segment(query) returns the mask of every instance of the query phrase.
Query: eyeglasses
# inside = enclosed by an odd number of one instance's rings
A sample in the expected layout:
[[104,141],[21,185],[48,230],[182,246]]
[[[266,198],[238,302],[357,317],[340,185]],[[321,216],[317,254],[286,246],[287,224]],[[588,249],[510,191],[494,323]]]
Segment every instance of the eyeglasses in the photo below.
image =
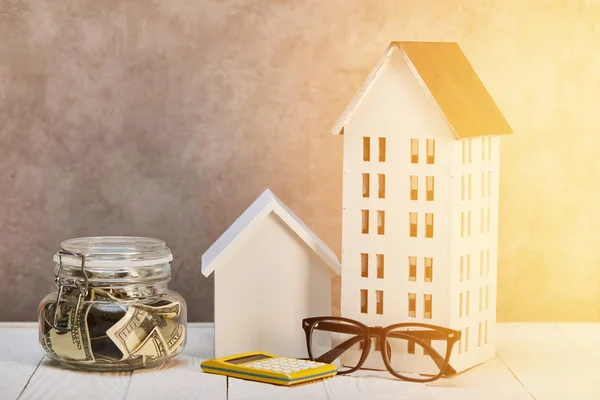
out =
[[371,348],[371,338],[376,337],[375,350],[380,352],[385,366],[392,375],[403,380],[415,382],[431,382],[443,376],[455,375],[456,371],[448,364],[453,346],[461,337],[461,332],[447,328],[423,323],[401,323],[383,327],[369,327],[355,320],[339,317],[327,316],[303,319],[302,325],[305,332],[309,358],[314,361],[338,364],[338,374],[348,374],[357,370],[365,363]]

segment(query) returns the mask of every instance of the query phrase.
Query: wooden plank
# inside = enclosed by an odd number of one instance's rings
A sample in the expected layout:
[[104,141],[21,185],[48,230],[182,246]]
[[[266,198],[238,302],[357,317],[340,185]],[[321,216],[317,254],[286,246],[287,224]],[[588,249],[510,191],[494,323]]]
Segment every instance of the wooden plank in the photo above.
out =
[[324,381],[324,386],[327,393],[327,399],[346,399],[350,400],[369,399],[382,399],[380,400],[395,399],[428,400],[434,399],[430,393],[429,394],[425,384],[404,381],[397,379],[385,371],[359,371],[359,373],[346,376],[338,376],[333,379]]
[[312,383],[301,384],[296,386],[288,387],[239,379],[233,378],[229,378],[228,391],[228,400],[250,400],[254,399],[267,400],[301,400],[305,399],[318,400],[324,400],[328,399],[323,380]]
[[32,329],[38,325],[6,324],[0,326],[0,397],[8,399],[13,399],[17,398],[38,366],[41,361],[43,356],[38,340],[38,334],[37,329]]
[[103,400],[110,399],[121,399],[125,397],[131,376],[131,372],[110,373],[106,372],[88,372],[69,370],[61,367],[45,358],[36,371],[21,396],[20,400],[37,399],[85,398],[87,400],[99,399]]
[[432,395],[434,399],[447,400],[478,400],[482,399],[491,400],[529,400],[532,398],[527,391],[513,375],[509,369],[500,358],[496,358],[465,371],[451,378],[443,378],[427,384],[428,392]]
[[521,382],[536,399],[588,399],[597,398],[600,391],[600,368],[597,363],[600,358],[600,323],[563,323],[559,324],[541,323],[513,323],[499,325],[497,353]]
[[181,355],[176,358],[167,362],[156,368],[145,370],[138,370],[133,372],[126,399],[130,400],[141,399],[151,400],[174,399],[213,399],[218,400],[227,398],[227,378],[223,376],[203,373],[199,366],[202,359]]
[[214,323],[190,323],[188,325],[186,343],[183,354],[192,357],[196,357],[202,359],[209,359],[214,358]]

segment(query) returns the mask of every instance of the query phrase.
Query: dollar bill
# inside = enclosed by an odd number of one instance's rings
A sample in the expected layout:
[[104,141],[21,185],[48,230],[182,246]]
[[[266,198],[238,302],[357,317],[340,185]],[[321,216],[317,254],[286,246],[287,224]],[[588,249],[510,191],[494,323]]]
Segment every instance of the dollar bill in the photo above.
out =
[[167,356],[168,354],[165,338],[163,336],[160,329],[156,326],[142,343],[129,357],[130,359],[142,356],[145,363],[146,362],[151,361],[157,358]]
[[[73,306],[62,315],[56,325],[60,328],[66,328],[66,331],[54,329],[48,325],[44,325],[49,329],[43,332],[41,339],[41,343],[44,349],[50,354],[54,355],[59,358],[89,363],[93,363],[95,359],[91,349],[89,333],[86,320],[90,309],[90,305],[85,303],[77,311]],[[54,302],[50,302],[45,305],[44,318],[49,322],[54,309]]]
[[142,343],[152,331],[156,325],[156,320],[151,314],[144,310],[130,306],[123,318],[105,332],[123,354],[123,360],[127,359]]
[[164,318],[171,319],[175,318],[179,316],[181,311],[181,304],[178,302],[171,302],[166,304],[158,306],[152,305],[136,304],[135,307],[146,311],[154,316],[159,316]]
[[157,327],[165,341],[166,350],[168,355],[170,355],[178,351],[179,347],[181,346],[185,339],[185,329],[182,323],[166,319],[163,319],[158,321]]

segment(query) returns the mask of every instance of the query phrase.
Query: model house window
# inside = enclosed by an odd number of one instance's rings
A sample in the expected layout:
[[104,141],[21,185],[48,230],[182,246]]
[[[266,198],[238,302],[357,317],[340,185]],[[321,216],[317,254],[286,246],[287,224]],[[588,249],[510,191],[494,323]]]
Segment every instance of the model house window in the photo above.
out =
[[367,314],[368,310],[368,293],[366,289],[361,289],[360,291],[361,305],[360,303],[361,313]]
[[368,277],[368,254],[364,253],[361,253],[361,277]]
[[480,287],[479,290],[479,311],[481,312],[483,309],[483,287]]
[[411,174],[410,179],[410,199],[413,200],[417,200],[418,198],[418,177]]
[[364,234],[368,234],[369,232],[369,210],[363,210],[365,209],[361,210],[362,218],[362,233]]
[[363,161],[370,161],[370,137],[363,137]]
[[411,139],[411,163],[413,163],[417,164],[418,162],[418,156],[419,150],[418,152],[419,144],[419,140],[417,139]]
[[485,267],[484,253],[482,250],[480,253],[480,276],[482,277],[484,274],[484,265]]
[[408,316],[413,318],[416,317],[416,293],[408,293]]
[[376,313],[380,315],[384,314],[383,313],[383,291],[379,290],[376,290]]
[[482,141],[481,139],[482,147],[482,161],[485,161],[486,159],[486,137],[484,136],[482,136]]
[[472,222],[471,216],[472,214],[470,210],[467,213],[467,236],[471,237],[471,220]]
[[487,173],[488,176],[487,181],[487,196],[490,197],[491,197],[491,173],[489,170]]
[[463,316],[463,295],[462,291],[459,295],[459,318],[462,318]]
[[482,324],[480,321],[478,324],[478,333],[477,346],[479,347],[481,346],[482,336]]
[[427,154],[427,164],[434,164],[435,158],[435,140],[433,139],[428,139],[426,140]]
[[461,145],[462,143],[462,164],[466,164],[467,160],[467,140],[465,139],[463,139]]
[[432,282],[432,272],[433,262],[433,258],[429,257],[425,257],[424,262],[425,260],[425,282]]
[[413,341],[407,341],[408,346],[407,347],[407,353],[410,354],[415,354],[415,342]]
[[486,226],[488,234],[490,231],[490,219],[491,209],[489,206],[487,209],[487,222]]
[[429,201],[433,201],[434,199],[434,177],[432,176],[427,176],[426,179],[426,191],[427,189],[426,196],[426,200]]
[[481,233],[484,233],[485,221],[485,215],[483,207],[481,210],[481,216],[480,220],[481,224]]
[[488,310],[489,308],[489,285],[486,285],[485,294],[485,309]]
[[485,320],[484,327],[484,344],[487,344],[488,342],[488,320]]
[[425,214],[426,218],[426,238],[433,238],[434,234],[434,217],[433,213],[427,213]]
[[486,275],[489,275],[490,271],[490,251],[488,250],[486,250]]
[[362,173],[362,197],[367,199],[370,195],[370,174],[366,173]]
[[467,139],[468,158],[468,162],[471,163],[472,163],[472,141],[471,139]]
[[465,235],[465,213],[463,212],[461,212],[461,237],[464,237]]
[[412,281],[416,281],[417,271],[417,258],[413,256],[409,256],[409,280]]
[[378,254],[376,255],[377,269],[377,278],[379,279],[383,279],[384,277],[384,255],[382,254]]
[[377,212],[377,231],[378,235],[383,235],[385,232],[385,211],[379,210]]
[[488,151],[487,156],[488,160],[491,160],[492,158],[492,137],[489,137],[487,143],[488,147]]
[[469,327],[465,327],[464,336],[465,341],[464,342],[464,350],[465,352],[468,351],[469,339]]
[[386,160],[386,138],[379,138],[378,143],[379,141],[379,162],[385,162]]
[[465,315],[468,316],[469,316],[470,306],[470,291],[466,291],[465,309]]
[[470,273],[471,271],[471,256],[470,254],[466,256],[466,279],[469,280],[471,275]]
[[411,257],[408,257],[408,280],[411,281],[416,281],[417,279],[417,257]]
[[460,259],[460,281],[462,282],[464,279],[464,256],[461,256]]
[[482,172],[481,179],[481,196],[482,198],[485,197],[486,189],[486,182],[485,178],[486,176],[485,172]]
[[385,198],[386,186],[386,182],[385,178],[386,178],[384,174],[378,174],[378,197],[382,199]]
[[462,175],[461,178],[461,200],[463,200],[464,201],[466,197],[466,179],[465,175]]
[[463,330],[459,330],[461,334],[461,338],[458,343],[458,354],[460,354],[462,353],[464,337]]
[[415,212],[411,212],[409,213],[410,221],[410,237],[417,237],[417,213]]
[[471,200],[472,198],[472,174],[469,174],[468,177],[468,199]]
[[424,318],[429,319],[433,318],[432,317],[432,295],[430,294],[424,294]]

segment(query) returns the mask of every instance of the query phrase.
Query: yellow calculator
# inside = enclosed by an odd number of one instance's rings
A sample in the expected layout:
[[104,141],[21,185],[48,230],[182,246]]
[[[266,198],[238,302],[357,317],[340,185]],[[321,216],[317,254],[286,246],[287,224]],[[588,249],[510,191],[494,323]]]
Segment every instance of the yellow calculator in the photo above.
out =
[[208,360],[201,363],[201,367],[204,372],[229,376],[239,378],[287,386],[333,376],[337,373],[336,365],[319,362],[285,357],[280,357],[264,352],[250,352]]

